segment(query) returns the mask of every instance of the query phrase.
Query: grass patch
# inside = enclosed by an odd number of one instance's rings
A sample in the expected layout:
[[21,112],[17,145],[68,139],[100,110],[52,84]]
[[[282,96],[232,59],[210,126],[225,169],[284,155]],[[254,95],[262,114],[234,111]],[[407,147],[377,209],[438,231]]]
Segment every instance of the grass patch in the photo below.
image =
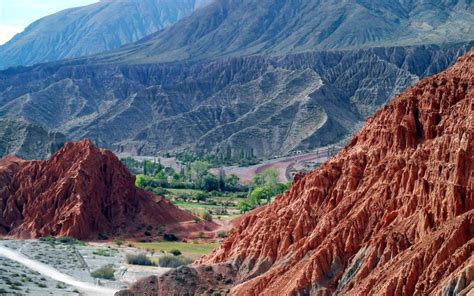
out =
[[103,266],[90,273],[93,278],[97,278],[110,280],[114,280],[114,273],[115,271],[112,265],[107,265]]
[[186,265],[192,263],[193,260],[180,256],[179,257],[173,256],[164,256],[159,258],[158,262],[160,267],[176,268],[180,266]]
[[110,257],[114,255],[112,253],[116,251],[113,249],[96,249],[98,250],[94,250],[93,253],[95,255],[107,257]]
[[220,245],[217,243],[195,243],[173,242],[153,242],[151,243],[135,243],[134,246],[141,249],[148,250],[152,250],[158,252],[162,250],[166,252],[170,252],[174,250],[180,250],[183,254],[204,255],[209,253]]

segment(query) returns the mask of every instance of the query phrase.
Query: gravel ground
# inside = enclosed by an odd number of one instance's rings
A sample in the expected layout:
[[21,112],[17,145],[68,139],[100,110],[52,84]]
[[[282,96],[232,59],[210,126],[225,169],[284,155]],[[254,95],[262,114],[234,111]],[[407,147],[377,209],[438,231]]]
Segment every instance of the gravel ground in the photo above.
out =
[[[144,252],[135,248],[113,248],[106,244],[98,244],[92,243],[84,246],[67,244],[46,242],[35,240],[0,240],[0,245],[21,253],[30,259],[35,260],[66,274],[78,281],[91,284],[114,289],[123,289],[140,278],[151,275],[158,275],[170,270],[166,268],[128,265],[124,263],[126,254],[136,254]],[[0,256],[0,295],[85,295],[75,287],[53,279],[28,268],[22,264]],[[94,279],[89,273],[105,265],[112,265],[115,270],[115,280]],[[160,257],[155,253],[154,257]]]

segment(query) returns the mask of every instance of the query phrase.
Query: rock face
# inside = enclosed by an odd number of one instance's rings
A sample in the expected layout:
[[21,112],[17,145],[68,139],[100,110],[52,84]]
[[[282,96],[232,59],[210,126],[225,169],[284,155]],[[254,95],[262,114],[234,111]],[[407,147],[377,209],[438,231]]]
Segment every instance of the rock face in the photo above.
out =
[[82,7],[68,9],[46,17],[36,21],[4,45],[0,46],[0,69],[20,65],[28,65],[67,58],[78,57],[97,53],[117,48],[125,44],[134,42],[148,35],[173,24],[180,19],[192,13],[195,9],[207,5],[211,0],[117,0],[104,0],[97,3]]
[[[154,293],[161,295],[205,294],[212,289],[239,295],[469,295],[474,292],[474,148],[474,49],[447,71],[421,81],[396,98],[372,117],[344,150],[314,172],[296,178],[290,190],[265,207],[248,215],[219,248],[211,254],[195,263],[186,273],[195,275],[193,285],[175,285],[183,270],[167,274],[155,282]],[[121,295],[140,294],[144,285],[140,283]],[[223,279],[219,283],[207,284],[207,277]]]
[[42,127],[24,121],[14,120],[0,120],[0,157],[8,155],[15,155],[23,159],[32,160],[45,159],[49,157],[62,147],[66,140],[65,136],[61,133],[48,131]]
[[118,151],[125,150],[143,155],[154,155],[158,152],[187,150],[202,153],[213,153],[236,160],[242,153],[265,157],[332,144],[351,134],[364,119],[391,98],[425,76],[434,74],[445,69],[474,44],[464,43],[439,46],[435,45],[426,46],[381,48],[347,51],[323,51],[277,57],[256,56],[207,61],[191,64],[105,65],[77,64],[65,62],[41,65],[26,69],[11,69],[0,73],[0,118],[20,118],[43,125],[52,130],[58,130],[74,140],[89,138],[103,147]]
[[138,225],[150,225],[154,226],[192,220],[193,216],[177,208],[162,198],[136,188],[134,184],[134,178],[111,151],[96,148],[89,140],[75,143],[68,143],[47,161],[23,161],[11,156],[0,160],[0,234],[23,238],[33,238],[43,236],[71,236],[81,239],[96,239],[98,234],[127,236],[136,234]]

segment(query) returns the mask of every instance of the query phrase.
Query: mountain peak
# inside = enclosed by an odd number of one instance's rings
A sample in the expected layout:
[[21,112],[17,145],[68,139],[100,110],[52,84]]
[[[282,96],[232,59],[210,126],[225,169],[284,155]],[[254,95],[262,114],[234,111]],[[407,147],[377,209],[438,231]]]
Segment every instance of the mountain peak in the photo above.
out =
[[135,179],[117,157],[109,151],[95,147],[91,141],[85,140],[77,143],[67,143],[54,155],[49,160],[24,162],[9,158],[0,160],[0,164],[15,162],[15,167],[8,169],[0,169],[0,201],[1,199],[0,233],[25,238],[35,238],[41,236],[71,236],[81,239],[95,239],[100,234],[109,234],[127,236],[141,235],[137,232],[137,225],[145,224],[155,226],[192,220],[193,216],[177,208],[162,198],[134,187]]

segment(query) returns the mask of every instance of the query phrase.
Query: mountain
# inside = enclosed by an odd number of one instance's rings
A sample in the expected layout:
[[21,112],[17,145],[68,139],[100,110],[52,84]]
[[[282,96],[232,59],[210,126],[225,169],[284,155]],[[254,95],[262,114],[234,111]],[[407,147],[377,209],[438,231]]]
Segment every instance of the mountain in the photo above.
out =
[[67,58],[84,56],[118,48],[125,44],[133,42],[170,25],[193,12],[197,8],[207,5],[211,0],[103,0],[97,3],[82,7],[68,9],[43,18],[34,22],[21,33],[17,34],[13,39],[0,47],[0,69],[18,65],[29,65]]
[[20,238],[34,238],[44,236],[70,236],[80,239],[95,239],[109,235],[118,236],[126,236],[143,235],[143,230],[138,230],[140,225],[150,225],[154,228],[159,225],[175,223],[193,220],[193,216],[177,208],[163,198],[136,188],[134,183],[135,179],[112,152],[97,148],[89,141],[67,143],[47,161],[26,161],[10,156],[0,160],[0,235],[7,235]]
[[344,150],[313,172],[297,176],[291,188],[272,203],[247,214],[220,247],[191,266],[171,271],[159,278],[153,277],[141,281],[128,290],[116,295],[141,295],[150,291],[157,295],[206,295],[214,293],[240,295],[468,295],[474,292],[473,258],[474,248],[474,126],[474,49],[446,71],[421,81],[390,102],[372,117]]
[[0,120],[0,157],[12,154],[24,159],[44,159],[49,157],[62,147],[66,140],[65,136],[63,134],[56,132],[50,132],[41,127],[24,121],[14,120]]
[[61,62],[7,70],[0,73],[0,118],[20,118],[66,134],[72,139],[90,138],[103,147],[146,155],[154,155],[159,151],[180,151],[187,150],[202,153],[211,152],[223,157],[239,158],[242,153],[265,157],[332,144],[350,135],[363,120],[392,97],[422,78],[447,68],[456,58],[472,46],[474,42],[459,44],[385,48],[339,51],[322,51],[276,57],[260,56],[238,57],[191,63],[132,65],[99,65]]
[[310,1],[292,0],[220,0],[180,21],[175,25],[146,37],[137,43],[126,47],[116,52],[107,53],[95,58],[98,62],[112,62],[141,63],[212,59],[224,56],[237,56],[257,54],[284,55],[316,50],[343,49],[355,49],[373,47],[386,47],[470,41],[474,39],[474,6],[471,0],[395,0],[329,0],[325,1],[315,0]]
[[159,152],[180,152],[211,153],[237,161],[242,157],[271,157],[336,143],[351,135],[366,118],[387,101],[420,79],[445,69],[473,45],[473,6],[471,1],[408,1],[374,1],[350,0],[342,1],[218,0],[193,13],[174,24],[131,45],[97,55],[48,63],[25,68],[13,68],[0,72],[0,118],[19,118],[66,134],[74,140],[90,138],[105,148],[152,156]]

